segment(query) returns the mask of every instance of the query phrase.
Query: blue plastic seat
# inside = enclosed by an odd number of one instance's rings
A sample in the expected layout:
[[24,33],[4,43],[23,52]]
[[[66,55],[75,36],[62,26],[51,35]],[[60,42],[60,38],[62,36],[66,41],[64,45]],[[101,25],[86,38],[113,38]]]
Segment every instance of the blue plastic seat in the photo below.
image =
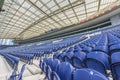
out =
[[70,47],[67,52],[71,52],[74,51],[74,47]]
[[99,46],[108,46],[108,39],[107,34],[104,33],[104,35],[103,33],[100,39],[96,45]]
[[47,65],[44,61],[43,64],[43,72],[45,72],[46,74],[47,69]]
[[9,80],[16,80],[17,75],[16,74],[16,70],[13,70],[12,73],[8,79]]
[[40,65],[42,71],[45,72],[46,68],[46,66],[47,66],[45,62],[41,62]]
[[90,52],[92,49],[92,47],[84,46],[82,49],[82,51],[86,53],[86,54]]
[[110,46],[110,56],[112,53],[119,52],[120,52],[120,43]]
[[59,64],[57,68],[57,72],[56,72],[61,80],[72,80],[72,74],[74,70],[73,66],[71,65],[67,62],[63,62]]
[[21,69],[20,74],[18,76],[17,80],[22,80],[23,72],[24,74],[26,64],[24,64]]
[[55,71],[56,73],[57,68],[60,63],[61,62],[57,59],[54,59],[51,64],[50,66],[52,71]]
[[64,59],[67,63],[68,62],[72,64],[72,58],[74,54],[73,52],[67,52],[65,56],[64,55]]
[[49,65],[47,65],[46,70],[46,78],[47,76],[48,80],[52,80],[52,76],[50,75],[52,75],[52,71]]
[[78,50],[74,51],[74,54],[72,58],[72,65],[76,68],[80,68],[84,67],[84,63],[83,63],[86,57],[86,54],[84,52],[80,51],[76,51]]
[[108,54],[108,46],[98,46],[100,45],[96,46],[95,47],[93,50],[94,51],[100,51],[105,53]]
[[39,64],[40,62],[39,66],[41,70],[42,68],[42,63],[44,63],[40,60]]
[[80,50],[81,51],[82,50],[79,45],[75,45],[74,48],[74,50]]
[[111,57],[111,70],[113,77],[114,80],[120,80],[120,52],[116,52],[112,54]]
[[102,52],[91,52],[87,54],[87,57],[85,63],[88,68],[91,68],[100,72],[105,75],[107,75],[106,69],[107,70],[109,70],[109,64],[108,57],[109,59],[108,55]]
[[110,46],[120,43],[120,39],[117,37],[111,34],[108,34],[109,43],[109,47]]
[[56,53],[55,55],[54,53],[53,59],[58,59],[58,58],[61,53]]
[[66,54],[66,52],[62,52],[59,56],[58,58],[61,62],[65,61],[64,58]]
[[57,73],[53,71],[52,74],[52,80],[61,80],[57,74]]
[[92,69],[83,68],[85,69],[80,69],[76,70],[73,74],[73,80],[107,80],[109,79],[102,74]]

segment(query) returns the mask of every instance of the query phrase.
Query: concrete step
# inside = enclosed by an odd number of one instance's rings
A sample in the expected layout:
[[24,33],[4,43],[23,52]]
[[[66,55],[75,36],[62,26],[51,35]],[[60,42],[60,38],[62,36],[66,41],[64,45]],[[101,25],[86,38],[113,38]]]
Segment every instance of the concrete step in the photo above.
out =
[[44,80],[45,76],[46,75],[39,74],[35,74],[37,75],[32,75],[27,77],[23,77],[23,79],[21,80]]
[[5,74],[13,70],[11,68],[9,65],[6,60],[5,60],[3,56],[0,56],[0,75]]

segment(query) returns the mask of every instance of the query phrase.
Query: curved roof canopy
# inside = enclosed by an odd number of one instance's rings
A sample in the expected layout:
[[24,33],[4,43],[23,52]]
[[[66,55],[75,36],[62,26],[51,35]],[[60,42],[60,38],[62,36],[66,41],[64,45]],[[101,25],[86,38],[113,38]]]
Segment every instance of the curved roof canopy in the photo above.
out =
[[0,12],[0,38],[17,38],[26,39],[44,34],[47,32],[53,31],[67,26],[78,23],[82,20],[87,18],[101,11],[107,7],[120,0],[5,0],[3,7],[3,8],[5,11],[4,12]]

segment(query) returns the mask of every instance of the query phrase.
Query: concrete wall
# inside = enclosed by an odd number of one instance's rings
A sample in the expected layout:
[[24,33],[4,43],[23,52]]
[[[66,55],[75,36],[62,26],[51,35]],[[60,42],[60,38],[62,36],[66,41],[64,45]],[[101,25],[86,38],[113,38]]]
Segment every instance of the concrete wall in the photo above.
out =
[[110,18],[112,25],[116,25],[120,24],[120,15],[115,15],[117,16],[114,16]]

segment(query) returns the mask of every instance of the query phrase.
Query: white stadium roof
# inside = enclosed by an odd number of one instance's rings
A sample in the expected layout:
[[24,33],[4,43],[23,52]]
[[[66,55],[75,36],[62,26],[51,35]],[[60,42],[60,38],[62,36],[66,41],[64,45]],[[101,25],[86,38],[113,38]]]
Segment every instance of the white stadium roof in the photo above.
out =
[[114,4],[120,0],[5,0],[3,7],[3,8],[5,11],[4,12],[0,12],[0,38],[19,38],[26,39],[30,38],[44,34],[49,31],[56,29],[60,29],[67,26],[74,24],[76,24],[85,19],[104,10],[106,8],[113,4]]

